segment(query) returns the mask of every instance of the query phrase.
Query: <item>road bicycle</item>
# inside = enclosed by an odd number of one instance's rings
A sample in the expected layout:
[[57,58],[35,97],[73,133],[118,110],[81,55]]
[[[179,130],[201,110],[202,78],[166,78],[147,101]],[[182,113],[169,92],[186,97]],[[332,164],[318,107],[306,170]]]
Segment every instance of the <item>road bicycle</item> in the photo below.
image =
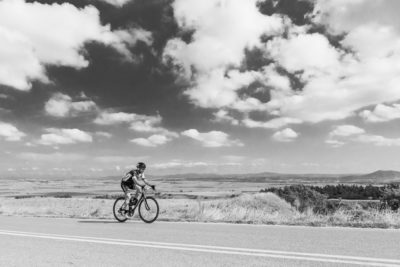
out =
[[113,207],[113,214],[117,221],[121,222],[125,222],[128,218],[133,216],[137,208],[139,213],[139,217],[146,223],[150,223],[154,222],[157,218],[159,214],[159,207],[158,203],[154,197],[146,195],[148,187],[144,186],[142,188],[142,193],[140,198],[135,205],[133,204],[134,198],[132,197],[129,204],[125,204],[125,197],[118,197],[115,201]]

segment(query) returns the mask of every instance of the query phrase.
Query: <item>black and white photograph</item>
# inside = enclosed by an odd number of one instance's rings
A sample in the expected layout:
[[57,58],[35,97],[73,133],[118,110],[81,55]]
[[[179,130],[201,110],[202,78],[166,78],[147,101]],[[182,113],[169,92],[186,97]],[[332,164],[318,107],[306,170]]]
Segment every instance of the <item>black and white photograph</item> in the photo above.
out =
[[400,0],[0,0],[0,267],[52,267],[59,266],[108,267],[149,266],[153,267],[229,266],[248,267],[301,266],[305,267],[362,266],[400,267]]

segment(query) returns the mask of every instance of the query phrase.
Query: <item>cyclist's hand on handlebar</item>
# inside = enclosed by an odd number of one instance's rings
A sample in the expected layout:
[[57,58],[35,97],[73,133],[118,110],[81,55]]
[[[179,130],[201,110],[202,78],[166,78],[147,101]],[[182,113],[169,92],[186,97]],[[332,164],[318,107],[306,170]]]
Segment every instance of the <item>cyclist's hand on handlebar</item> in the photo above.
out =
[[154,191],[155,189],[155,185],[151,185],[151,187]]

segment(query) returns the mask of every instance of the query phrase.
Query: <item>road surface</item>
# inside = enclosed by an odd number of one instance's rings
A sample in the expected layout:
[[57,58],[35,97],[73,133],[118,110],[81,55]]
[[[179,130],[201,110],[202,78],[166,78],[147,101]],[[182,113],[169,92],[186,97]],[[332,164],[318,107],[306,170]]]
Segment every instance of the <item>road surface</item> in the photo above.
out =
[[265,226],[218,224],[157,222],[151,224],[135,221],[120,223],[110,220],[99,220],[15,217],[0,216],[0,266],[152,266],[354,266],[400,266],[400,230],[341,228],[325,227],[327,228],[287,226]]

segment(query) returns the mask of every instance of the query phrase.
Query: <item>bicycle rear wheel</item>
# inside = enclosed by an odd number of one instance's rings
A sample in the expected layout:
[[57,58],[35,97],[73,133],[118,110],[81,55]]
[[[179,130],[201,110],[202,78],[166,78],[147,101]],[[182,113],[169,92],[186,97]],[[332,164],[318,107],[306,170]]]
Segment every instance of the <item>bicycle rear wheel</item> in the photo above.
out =
[[118,197],[115,201],[113,207],[113,213],[116,220],[120,222],[124,222],[128,219],[127,216],[127,212],[125,202],[125,198],[123,197]]
[[159,206],[155,198],[151,197],[147,197],[141,201],[139,205],[139,216],[143,221],[147,223],[151,223],[155,221],[157,219],[159,212]]

